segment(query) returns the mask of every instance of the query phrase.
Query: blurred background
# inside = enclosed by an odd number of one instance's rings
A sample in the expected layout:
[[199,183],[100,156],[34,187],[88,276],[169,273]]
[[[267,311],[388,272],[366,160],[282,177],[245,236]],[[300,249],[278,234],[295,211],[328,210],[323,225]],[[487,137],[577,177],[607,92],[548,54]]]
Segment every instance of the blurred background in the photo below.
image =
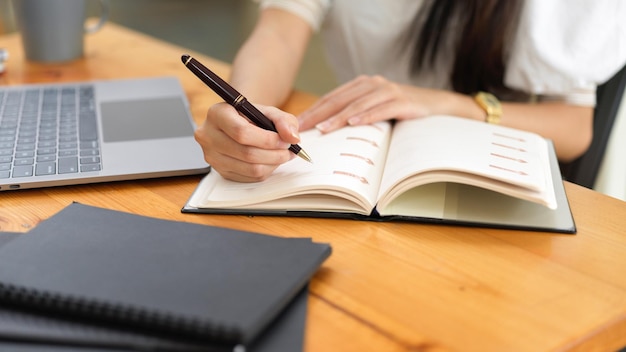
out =
[[[254,26],[258,11],[258,5],[252,0],[109,0],[111,8],[109,20],[141,32],[210,56],[229,63],[233,60],[237,50]],[[333,88],[336,84],[332,74],[327,65],[319,37],[315,36],[304,59],[303,66],[296,83],[297,89],[320,95]],[[11,0],[0,0],[0,34],[16,30],[11,7]],[[96,15],[98,11],[97,0],[87,0],[90,4],[89,15]]]
[[[258,12],[258,4],[253,0],[109,0],[111,9],[109,20],[113,22],[175,44],[207,55],[230,64],[238,49],[253,28]],[[327,64],[319,36],[315,35],[305,56],[302,68],[296,82],[297,89],[318,95],[322,95],[336,86],[336,82]],[[601,170],[596,190],[626,201],[626,167],[619,153],[607,152]],[[613,134],[621,137],[610,138],[609,143],[609,150],[624,150],[626,146],[626,139],[620,136],[626,135],[626,108],[621,108]],[[12,0],[0,0],[0,34],[16,30],[11,5]],[[98,0],[86,0],[89,5],[89,16],[98,15]],[[626,94],[622,100],[626,101]]]

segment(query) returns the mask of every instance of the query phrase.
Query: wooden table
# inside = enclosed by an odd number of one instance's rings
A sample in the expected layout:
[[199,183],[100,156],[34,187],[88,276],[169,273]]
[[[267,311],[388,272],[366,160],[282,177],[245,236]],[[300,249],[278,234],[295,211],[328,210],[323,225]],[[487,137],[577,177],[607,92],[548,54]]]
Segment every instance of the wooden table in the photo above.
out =
[[[0,230],[24,232],[68,205],[71,201],[156,217],[296,237],[311,237],[316,241],[332,243],[333,253],[311,282],[305,351],[546,351],[550,350],[611,351],[626,345],[626,203],[569,183],[566,188],[579,232],[573,235],[399,223],[375,223],[346,220],[181,214],[180,209],[201,178],[195,176],[0,193]],[[6,73],[0,77],[0,84],[9,84],[170,75],[179,77],[188,95],[194,117],[201,124],[207,107],[220,100],[181,64],[179,55],[189,51],[110,23],[100,32],[87,37],[85,58],[66,64],[43,65],[24,62],[18,34],[0,36],[0,46],[11,51]],[[307,107],[315,97],[295,92],[285,109],[296,113]],[[190,51],[223,77],[228,75],[229,65]]]

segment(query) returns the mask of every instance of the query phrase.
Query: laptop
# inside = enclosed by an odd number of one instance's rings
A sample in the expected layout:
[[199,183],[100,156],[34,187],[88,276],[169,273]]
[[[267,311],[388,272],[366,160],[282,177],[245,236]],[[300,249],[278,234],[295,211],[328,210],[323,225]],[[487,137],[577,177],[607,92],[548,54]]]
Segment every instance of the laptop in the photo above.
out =
[[207,173],[210,168],[205,161],[200,147],[193,138],[195,126],[190,113],[186,96],[177,78],[173,77],[123,79],[84,82],[33,84],[0,87],[0,191],[5,191],[45,187]]

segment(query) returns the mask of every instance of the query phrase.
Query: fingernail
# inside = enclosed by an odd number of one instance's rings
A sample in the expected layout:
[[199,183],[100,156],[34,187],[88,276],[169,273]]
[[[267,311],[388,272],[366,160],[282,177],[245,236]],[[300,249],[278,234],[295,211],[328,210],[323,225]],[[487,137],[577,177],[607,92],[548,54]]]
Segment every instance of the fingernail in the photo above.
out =
[[349,119],[348,122],[349,125],[356,125],[360,123],[361,121],[362,120],[358,117],[353,117]]
[[327,120],[317,124],[315,127],[322,132],[326,132],[329,128],[330,126],[330,122]]
[[289,129],[292,136],[293,137],[299,140],[300,139],[299,134],[296,127],[294,126],[290,126]]

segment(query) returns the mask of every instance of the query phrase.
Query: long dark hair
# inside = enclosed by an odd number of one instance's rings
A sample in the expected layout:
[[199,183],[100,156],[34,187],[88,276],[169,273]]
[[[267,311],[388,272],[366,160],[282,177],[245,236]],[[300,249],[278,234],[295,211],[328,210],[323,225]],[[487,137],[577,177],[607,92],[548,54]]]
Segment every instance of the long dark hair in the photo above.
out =
[[415,20],[415,27],[418,32],[413,54],[412,73],[424,69],[434,64],[445,41],[451,39],[455,50],[451,78],[453,90],[465,94],[470,94],[480,91],[488,91],[495,94],[502,99],[517,100],[523,99],[527,96],[504,86],[504,76],[508,45],[511,41],[517,27],[522,0],[425,0],[424,6]]

